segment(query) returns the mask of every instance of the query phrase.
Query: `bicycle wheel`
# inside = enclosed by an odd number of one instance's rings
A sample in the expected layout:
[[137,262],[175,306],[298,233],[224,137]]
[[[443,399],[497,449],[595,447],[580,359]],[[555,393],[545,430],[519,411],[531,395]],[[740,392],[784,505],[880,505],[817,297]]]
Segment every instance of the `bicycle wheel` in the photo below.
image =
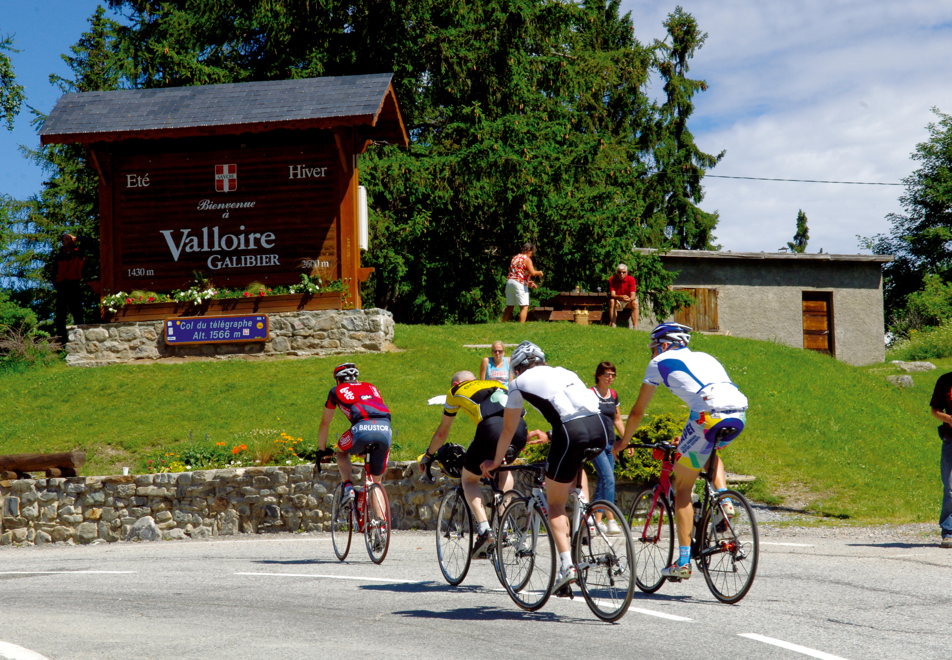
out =
[[353,528],[353,501],[343,506],[341,502],[343,495],[343,484],[338,484],[335,488],[333,498],[331,521],[331,536],[335,554],[339,560],[344,561],[350,549]]
[[[628,527],[622,527],[622,535],[610,536],[593,526],[584,523],[574,538],[573,558],[578,570],[578,585],[588,606],[598,618],[610,622],[620,619],[628,610],[634,593],[635,583],[633,568],[634,562],[634,549]],[[612,514],[617,521],[622,519],[622,513],[615,505],[605,500],[599,500],[586,507],[584,521],[597,514],[605,515]]]
[[675,546],[673,516],[665,499],[659,494],[658,501],[654,502],[655,488],[650,488],[643,491],[636,496],[629,513],[629,526],[635,553],[634,570],[637,587],[646,593],[655,593],[666,581],[661,575],[661,570],[673,562]]
[[447,582],[454,586],[459,585],[464,579],[470,567],[473,541],[472,519],[461,488],[457,487],[448,491],[441,501],[438,514],[436,533],[436,547],[440,569]]
[[[735,491],[724,491],[716,495],[701,522],[701,539],[698,562],[712,593],[719,601],[730,604],[740,601],[748,593],[756,574],[759,556],[759,541],[756,521],[752,509],[744,496]],[[725,517],[722,503],[728,498],[732,499],[734,514]]]
[[544,513],[527,499],[521,498],[512,502],[505,510],[501,519],[497,538],[496,549],[503,577],[503,584],[513,601],[521,608],[531,611],[539,610],[547,601],[551,595],[555,579],[556,553],[548,520]]
[[[515,490],[511,490],[504,492],[497,506],[490,510],[490,524],[497,539],[500,537],[500,525],[503,510],[512,502],[523,497],[522,494]],[[505,578],[503,574],[500,559],[500,554],[494,545],[489,551],[489,557],[497,577],[501,585],[505,588]],[[517,591],[523,588],[525,584],[515,585]]]
[[379,564],[383,562],[388,550],[391,532],[391,519],[389,502],[385,488],[381,484],[373,483],[367,489],[364,531],[368,554],[374,563]]

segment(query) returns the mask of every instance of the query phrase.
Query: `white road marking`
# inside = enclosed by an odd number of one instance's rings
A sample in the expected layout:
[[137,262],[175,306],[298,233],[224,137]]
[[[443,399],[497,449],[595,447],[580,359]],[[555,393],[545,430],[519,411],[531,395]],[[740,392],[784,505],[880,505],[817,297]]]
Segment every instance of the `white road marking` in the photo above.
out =
[[80,570],[78,571],[1,571],[0,575],[72,575],[95,574],[134,574],[138,571],[112,571],[90,570]]
[[637,612],[643,614],[681,622],[692,621],[692,619],[680,616],[636,607],[631,607],[629,611]]
[[762,642],[783,648],[809,656],[823,660],[845,660],[844,658],[806,647],[776,639],[753,633],[747,633],[743,634],[739,634],[739,636]]
[[9,660],[48,660],[47,657],[25,648],[6,642],[0,641],[0,659]]
[[408,580],[353,576],[349,576],[318,574],[299,574],[244,572],[237,572],[233,575],[274,577],[292,577],[311,578],[332,579],[379,582],[390,583],[413,584],[425,584],[424,582]]
[[789,543],[777,542],[771,542],[761,541],[760,544],[763,545],[784,546],[795,547],[814,547],[814,544]]

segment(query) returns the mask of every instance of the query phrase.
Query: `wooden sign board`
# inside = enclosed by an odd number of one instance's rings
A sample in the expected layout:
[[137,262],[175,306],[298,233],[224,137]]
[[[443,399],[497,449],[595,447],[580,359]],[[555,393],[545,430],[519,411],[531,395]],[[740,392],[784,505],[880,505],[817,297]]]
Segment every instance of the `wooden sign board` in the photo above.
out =
[[299,282],[301,273],[309,274],[314,270],[340,278],[337,231],[340,205],[338,186],[340,159],[333,143],[190,152],[115,155],[113,162],[113,268],[116,290],[169,290],[187,287],[198,270],[219,286],[237,288],[255,281],[273,285]]

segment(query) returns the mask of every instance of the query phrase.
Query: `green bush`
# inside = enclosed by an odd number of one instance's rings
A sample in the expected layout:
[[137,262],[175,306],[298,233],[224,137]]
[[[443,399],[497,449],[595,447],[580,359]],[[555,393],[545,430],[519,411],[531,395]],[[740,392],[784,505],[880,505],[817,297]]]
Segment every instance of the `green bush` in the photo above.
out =
[[30,330],[36,327],[38,323],[38,319],[36,315],[32,310],[22,307],[9,298],[9,294],[4,291],[0,291],[0,326]]
[[925,277],[923,289],[910,294],[906,300],[906,312],[919,318],[925,326],[938,326],[952,321],[952,283],[943,282],[939,276],[933,274]]
[[[652,454],[649,450],[635,449],[629,457],[625,451],[615,463],[615,478],[641,483],[649,483],[659,478],[662,463],[652,458]],[[687,420],[687,414],[676,415],[669,412],[655,416],[647,416],[633,436],[633,443],[652,443],[660,441],[669,441],[680,435]],[[520,456],[530,463],[543,462],[548,454],[549,444],[527,446]],[[588,463],[587,468],[590,475],[594,475],[594,467]]]
[[[661,470],[661,461],[653,459],[651,450],[635,449],[632,456],[627,456],[627,452],[622,452],[621,460],[616,461],[615,470],[616,478],[628,480],[638,483],[649,483],[655,481],[659,478]],[[670,441],[681,434],[687,420],[687,414],[664,413],[656,416],[648,416],[633,436],[632,443],[653,443],[661,441]]]
[[952,356],[952,321],[947,321],[940,326],[932,328],[926,328],[920,331],[910,331],[909,336],[895,345],[888,353],[887,360],[896,360],[911,361],[943,358]]

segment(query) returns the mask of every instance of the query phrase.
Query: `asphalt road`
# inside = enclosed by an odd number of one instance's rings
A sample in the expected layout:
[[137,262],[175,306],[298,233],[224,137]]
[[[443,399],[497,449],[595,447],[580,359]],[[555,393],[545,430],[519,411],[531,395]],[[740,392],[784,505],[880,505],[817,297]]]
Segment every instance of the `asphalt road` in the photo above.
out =
[[[595,620],[582,599],[552,599],[540,613],[523,613],[507,598],[487,561],[476,562],[462,587],[453,588],[444,583],[435,560],[433,533],[397,532],[383,566],[371,564],[362,545],[355,545],[346,564],[335,560],[328,535],[276,535],[220,540],[0,549],[0,657],[67,659],[191,658],[268,659],[347,657],[413,658],[582,658],[586,657],[832,659],[892,658],[920,660],[949,657],[952,646],[952,551],[939,549],[934,539],[851,532],[843,536],[824,530],[763,530],[760,570],[750,594],[736,607],[714,601],[697,569],[690,582],[666,585],[655,595],[637,593],[628,614],[615,625]],[[16,646],[40,655],[31,657]]]

